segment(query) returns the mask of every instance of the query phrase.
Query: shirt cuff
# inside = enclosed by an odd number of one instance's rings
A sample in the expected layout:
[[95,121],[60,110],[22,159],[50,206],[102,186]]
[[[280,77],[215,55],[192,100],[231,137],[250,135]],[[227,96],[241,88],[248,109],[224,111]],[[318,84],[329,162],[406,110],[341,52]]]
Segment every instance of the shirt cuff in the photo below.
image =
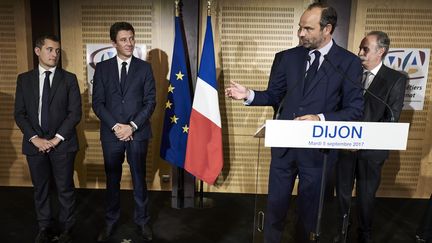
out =
[[62,142],[63,141],[66,139],[64,137],[57,133],[56,135],[55,133],[55,137],[59,138]]
[[119,123],[116,123],[111,129],[113,132],[116,127],[117,125],[118,127]]
[[322,114],[316,114],[319,116],[320,120],[321,121],[325,121],[325,117],[324,114],[320,113]]
[[136,129],[134,130],[138,130],[138,126],[132,121],[130,121],[130,125],[131,125]]
[[35,135],[31,137],[30,138],[28,141],[31,142],[31,140],[39,136],[37,135]]
[[244,102],[243,104],[245,105],[249,105],[253,102],[255,95],[254,91],[253,90],[249,90],[249,94],[247,98]]

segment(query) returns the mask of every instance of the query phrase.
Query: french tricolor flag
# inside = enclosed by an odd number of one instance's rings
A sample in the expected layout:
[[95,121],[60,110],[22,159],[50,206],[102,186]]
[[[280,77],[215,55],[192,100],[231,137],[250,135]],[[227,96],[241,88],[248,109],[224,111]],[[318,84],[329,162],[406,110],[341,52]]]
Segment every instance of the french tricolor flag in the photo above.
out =
[[184,168],[193,175],[205,182],[212,185],[214,183],[222,169],[223,163],[223,156],[222,137],[221,122],[219,106],[217,81],[216,80],[216,72],[213,37],[211,21],[211,17],[207,16],[207,24],[203,48],[194,97],[190,119],[189,131]]

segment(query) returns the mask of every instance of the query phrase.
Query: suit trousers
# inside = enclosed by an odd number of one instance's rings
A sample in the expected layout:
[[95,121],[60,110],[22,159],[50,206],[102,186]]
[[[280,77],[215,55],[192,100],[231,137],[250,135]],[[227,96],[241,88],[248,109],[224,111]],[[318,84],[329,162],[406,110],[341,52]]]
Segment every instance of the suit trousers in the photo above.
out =
[[351,198],[354,180],[356,180],[357,211],[359,228],[359,238],[360,242],[366,241],[371,239],[372,229],[373,212],[375,196],[380,184],[381,175],[381,171],[384,160],[363,159],[360,155],[361,152],[344,151],[340,150],[339,157],[336,168],[337,177],[336,182],[336,190],[339,209],[339,226],[341,227],[344,214],[347,214],[351,203]]
[[126,154],[128,163],[129,163],[133,186],[135,207],[134,214],[134,222],[138,225],[142,225],[147,224],[150,218],[148,212],[148,200],[147,187],[145,178],[146,174],[146,159],[148,143],[148,140],[140,141],[133,140],[128,142],[118,141],[114,141],[110,142],[106,141],[102,141],[102,145],[106,177],[106,186],[107,190],[106,201],[106,224],[110,226],[114,225],[118,220],[120,216],[120,185],[122,174],[122,166]]
[[[316,228],[322,175],[324,154],[317,149],[290,149],[287,153],[281,157],[273,156],[270,167],[269,183],[268,190],[267,207],[265,216],[264,235],[266,243],[277,243],[281,242],[292,193],[297,174],[299,178],[297,204],[298,206],[298,228],[299,230],[296,242],[309,242],[309,236],[311,232],[315,232]],[[326,173],[329,173],[334,164],[334,159],[329,159],[328,161]]]
[[60,226],[62,230],[70,230],[73,226],[75,222],[75,217],[74,213],[75,205],[75,197],[73,177],[74,167],[74,161],[76,152],[62,153],[53,150],[47,153],[40,153],[36,155],[27,155],[27,159],[32,181],[34,188],[34,196],[35,206],[38,223],[40,229],[50,227],[51,223],[53,217],[51,207],[50,193],[53,187],[52,183],[55,183],[55,187],[57,191],[58,198],[60,205],[59,219]]

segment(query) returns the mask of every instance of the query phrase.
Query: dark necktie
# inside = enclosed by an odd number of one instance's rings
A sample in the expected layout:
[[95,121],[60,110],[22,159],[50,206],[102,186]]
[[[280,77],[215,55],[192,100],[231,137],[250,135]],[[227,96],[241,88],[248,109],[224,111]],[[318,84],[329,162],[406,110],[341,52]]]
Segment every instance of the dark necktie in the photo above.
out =
[[50,86],[50,79],[49,79],[51,72],[49,71],[45,71],[45,76],[42,94],[42,98],[41,117],[41,126],[44,133],[48,133],[49,127],[49,106]]
[[312,64],[307,71],[306,74],[304,81],[304,94],[307,91],[311,82],[315,76],[317,72],[319,65],[319,61],[321,53],[317,50],[313,52],[315,56],[315,58]]
[[122,62],[122,65],[120,79],[120,84],[122,92],[124,91],[125,85],[126,80],[127,76],[126,68],[127,62]]

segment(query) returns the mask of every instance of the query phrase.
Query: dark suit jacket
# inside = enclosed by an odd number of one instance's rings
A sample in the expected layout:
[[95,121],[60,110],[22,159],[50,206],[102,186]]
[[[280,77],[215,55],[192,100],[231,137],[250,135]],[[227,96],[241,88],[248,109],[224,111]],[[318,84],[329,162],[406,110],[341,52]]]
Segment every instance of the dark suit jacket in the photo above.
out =
[[[407,79],[407,76],[398,71],[392,69],[382,65],[377,74],[374,78],[368,89],[372,93],[377,96],[389,105],[393,111],[394,121],[398,121],[402,110]],[[363,121],[372,122],[391,122],[391,113],[384,103],[378,100],[368,93],[366,92],[364,96],[365,100],[365,106],[364,110]],[[360,157],[364,159],[384,160],[388,158],[389,151],[383,150],[362,150],[360,153]]]
[[28,140],[35,135],[49,139],[53,138],[57,132],[66,140],[61,142],[56,148],[56,152],[74,152],[78,150],[78,141],[75,127],[79,123],[82,114],[81,99],[80,92],[76,76],[73,74],[57,67],[51,84],[49,110],[49,130],[48,134],[44,134],[39,124],[38,114],[39,98],[39,70],[35,69],[25,73],[18,75],[16,88],[15,109],[15,119],[16,123],[23,133],[23,141],[22,150],[25,155],[33,155],[38,153],[38,149]]
[[[360,120],[362,115],[363,107],[363,99],[360,81],[362,73],[362,68],[360,60],[358,57],[333,43],[332,47],[327,55],[328,59],[332,62],[333,66],[329,64],[326,60],[323,61],[315,77],[312,81],[307,90],[303,91],[303,83],[305,75],[306,65],[308,53],[308,49],[301,46],[286,50],[276,54],[272,67],[268,87],[266,91],[255,91],[255,97],[251,105],[269,105],[277,108],[282,101],[279,119],[291,120],[296,117],[308,114],[324,114],[326,120],[331,121],[345,121]],[[272,148],[272,154],[282,156],[286,149],[282,148]],[[352,81],[345,79],[339,72],[345,73]],[[356,86],[353,82],[359,82]],[[304,156],[309,156],[310,152]]]
[[156,103],[155,98],[155,83],[150,64],[133,56],[132,58],[128,72],[124,91],[121,90],[116,56],[97,64],[93,80],[93,93],[92,106],[94,111],[101,121],[100,135],[101,141],[118,141],[118,139],[112,131],[112,127],[117,123],[128,124],[132,121],[138,126],[138,130],[132,135],[134,140],[142,141],[151,138],[150,118],[155,108]]

